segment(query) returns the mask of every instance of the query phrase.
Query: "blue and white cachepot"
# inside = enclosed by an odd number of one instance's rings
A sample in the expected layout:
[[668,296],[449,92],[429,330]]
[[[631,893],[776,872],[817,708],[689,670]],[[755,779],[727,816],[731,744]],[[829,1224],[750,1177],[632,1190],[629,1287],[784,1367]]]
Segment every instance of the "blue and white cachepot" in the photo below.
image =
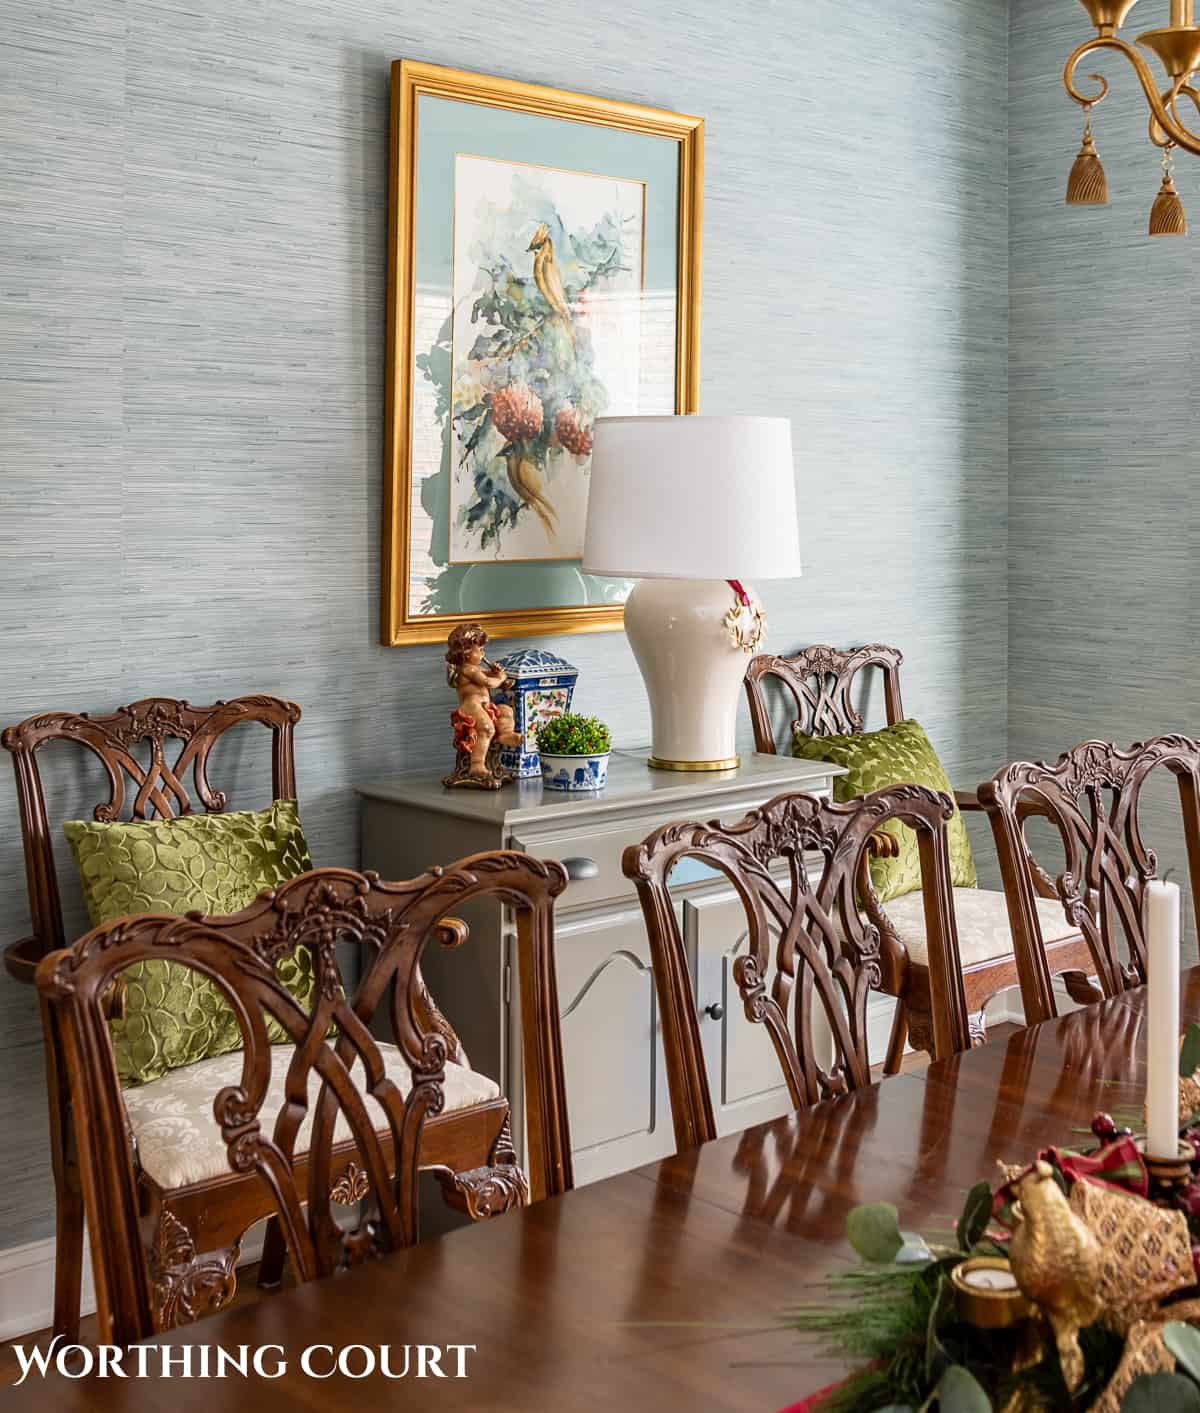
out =
[[588,755],[541,754],[541,769],[544,788],[549,790],[572,791],[596,791],[604,788],[606,784],[610,752]]
[[579,669],[554,654],[537,649],[526,649],[499,659],[497,664],[515,684],[511,691],[493,693],[494,700],[511,706],[514,713],[515,729],[523,735],[521,747],[501,748],[500,765],[518,778],[538,777],[542,772],[537,747],[537,730],[540,725],[569,711]]

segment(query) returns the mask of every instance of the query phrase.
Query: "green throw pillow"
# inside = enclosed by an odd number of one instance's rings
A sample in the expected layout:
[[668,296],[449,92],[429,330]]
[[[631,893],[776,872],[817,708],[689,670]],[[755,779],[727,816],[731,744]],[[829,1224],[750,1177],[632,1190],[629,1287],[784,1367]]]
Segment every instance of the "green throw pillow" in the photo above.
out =
[[[312,867],[295,801],[278,801],[264,811],[182,816],[176,819],[128,823],[67,822],[64,827],[80,871],[86,904],[94,926],[124,915],[150,912],[181,915],[194,910],[213,915],[233,914],[248,906],[262,889],[274,887]],[[119,1077],[125,1085],[160,1078],[169,1070],[241,1048],[242,1036],[232,1010],[211,981],[193,969],[168,961],[151,960],[134,964],[122,973],[126,986],[125,1017],[110,1024]],[[311,953],[301,947],[278,964],[279,979],[306,1009],[311,1007],[314,979]],[[277,1022],[268,1017],[268,1033],[273,1044],[288,1038]]]
[[[796,732],[792,753],[799,758],[829,761],[845,767],[848,773],[834,779],[833,792],[835,801],[846,801],[894,784],[915,783],[953,794],[951,783],[926,733],[916,720],[905,720],[877,732],[815,737]],[[873,887],[881,903],[919,889],[921,881],[917,836],[912,828],[893,819],[881,828],[899,841],[899,855],[895,858],[870,860],[870,874]],[[947,829],[952,883],[954,887],[977,887],[976,870],[964,821],[957,807]]]

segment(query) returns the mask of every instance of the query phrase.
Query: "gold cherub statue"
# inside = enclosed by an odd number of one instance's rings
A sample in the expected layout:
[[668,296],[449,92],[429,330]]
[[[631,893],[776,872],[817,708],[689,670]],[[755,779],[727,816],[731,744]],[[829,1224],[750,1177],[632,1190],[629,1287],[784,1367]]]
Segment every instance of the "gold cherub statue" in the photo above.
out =
[[1079,1330],[1093,1323],[1104,1311],[1100,1291],[1101,1251],[1096,1237],[1070,1206],[1048,1163],[1041,1159],[1019,1185],[1019,1205],[1009,1253],[1012,1271],[1023,1294],[1037,1304],[1053,1330],[1066,1387],[1073,1392],[1081,1381],[1086,1367],[1078,1339]]
[[446,658],[448,683],[458,692],[458,706],[451,715],[457,758],[454,772],[443,779],[444,786],[498,789],[514,777],[500,767],[498,757],[501,746],[519,746],[523,737],[516,731],[512,707],[491,702],[491,690],[512,687],[512,682],[502,670],[485,658],[484,651],[488,638],[480,623],[470,623],[457,626],[448,636]]

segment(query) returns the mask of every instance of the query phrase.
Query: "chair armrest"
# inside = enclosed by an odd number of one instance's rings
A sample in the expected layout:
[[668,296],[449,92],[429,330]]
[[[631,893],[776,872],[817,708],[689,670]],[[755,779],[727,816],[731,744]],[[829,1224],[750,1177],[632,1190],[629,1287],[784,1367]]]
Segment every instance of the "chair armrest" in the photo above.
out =
[[[433,1032],[440,1033],[447,1042],[448,1058],[467,1069],[471,1068],[469,1058],[455,1030],[433,999],[418,965],[414,968],[411,996],[414,1017],[419,1029],[426,1033]],[[456,917],[444,917],[431,930],[430,937],[445,949],[453,949],[463,945],[469,937],[469,928],[465,921]]]
[[978,812],[987,812],[975,791],[954,790],[954,796],[955,802],[959,810],[963,812],[971,811]]
[[26,937],[8,945],[3,952],[4,967],[10,976],[23,984],[34,985],[35,972],[43,954],[37,939],[33,937]]

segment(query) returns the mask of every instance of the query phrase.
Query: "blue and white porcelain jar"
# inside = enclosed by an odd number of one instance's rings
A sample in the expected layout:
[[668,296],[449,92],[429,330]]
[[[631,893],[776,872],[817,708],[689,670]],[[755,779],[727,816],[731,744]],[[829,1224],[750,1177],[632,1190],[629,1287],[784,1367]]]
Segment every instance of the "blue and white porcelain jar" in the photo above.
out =
[[589,755],[541,753],[541,770],[544,788],[549,790],[572,791],[595,791],[605,788],[610,752]]
[[511,691],[494,691],[493,700],[512,706],[516,730],[522,734],[523,742],[520,747],[502,748],[500,758],[501,766],[518,778],[533,778],[543,774],[537,747],[537,731],[540,724],[569,712],[579,669],[554,654],[537,649],[526,649],[499,659],[497,664],[515,684]]

